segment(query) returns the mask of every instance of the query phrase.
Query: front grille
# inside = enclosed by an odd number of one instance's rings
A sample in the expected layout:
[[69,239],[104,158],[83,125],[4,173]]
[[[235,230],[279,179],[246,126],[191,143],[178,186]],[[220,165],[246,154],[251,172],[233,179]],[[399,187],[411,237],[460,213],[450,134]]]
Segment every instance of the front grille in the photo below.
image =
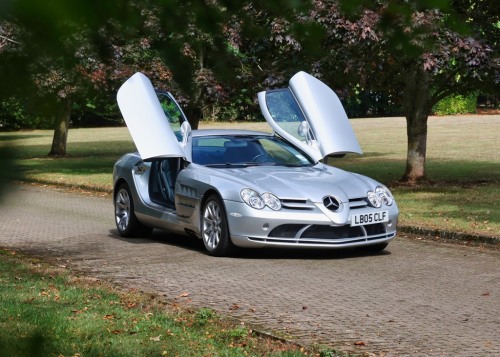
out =
[[304,225],[296,224],[285,224],[279,226],[275,228],[270,232],[268,236],[271,237],[278,237],[282,238],[291,237],[295,237],[300,230],[304,227]]
[[304,199],[280,199],[283,208],[295,210],[311,210],[315,208],[313,204],[308,201]]
[[352,227],[348,226],[334,227],[318,225],[313,225],[305,230],[301,236],[301,238],[310,238],[333,239],[338,239],[354,237],[360,237],[364,236],[364,232],[360,226]]
[[362,197],[364,198],[359,198],[349,199],[349,205],[351,210],[354,209],[358,209],[363,208],[368,206],[368,202],[367,202],[366,198]]
[[378,223],[369,225],[352,227],[348,225],[340,226],[313,225],[287,224],[276,227],[270,232],[267,238],[261,238],[249,237],[250,240],[272,243],[292,243],[296,244],[339,245],[376,240],[393,237],[395,233],[386,234],[385,224]]

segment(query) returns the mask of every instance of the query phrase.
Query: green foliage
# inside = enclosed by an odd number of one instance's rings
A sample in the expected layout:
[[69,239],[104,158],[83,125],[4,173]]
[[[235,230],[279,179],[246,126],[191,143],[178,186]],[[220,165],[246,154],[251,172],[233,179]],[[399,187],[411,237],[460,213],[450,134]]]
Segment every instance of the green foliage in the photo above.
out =
[[258,121],[263,120],[262,115],[254,99],[255,98],[255,94],[258,90],[253,91],[251,88],[242,88],[235,90],[235,93],[231,95],[231,101],[230,99],[226,105],[216,105],[215,111],[219,113],[211,119],[219,121]]
[[452,95],[445,98],[438,102],[433,108],[433,112],[438,115],[449,115],[462,114],[475,113],[477,105],[477,92],[470,94],[466,96],[460,95]]
[[242,327],[237,327],[229,330],[223,335],[228,338],[238,341],[242,340],[249,335],[249,331],[247,328],[240,326]]
[[41,116],[29,111],[25,103],[13,97],[0,101],[0,131],[31,129],[44,129],[52,127],[52,120],[49,118]]
[[71,128],[77,128],[102,127],[111,127],[123,125],[123,120],[120,114],[116,101],[109,98],[104,99],[98,96],[94,98],[88,98],[83,102],[86,104],[80,104],[77,102],[73,103],[71,115]]
[[396,96],[364,90],[362,91],[354,90],[352,95],[346,96],[348,97],[341,101],[348,116],[348,117],[352,118],[390,116],[401,116],[403,111],[401,106],[394,97]]
[[212,320],[215,316],[215,314],[213,310],[206,308],[200,308],[195,314],[195,321],[197,325],[203,326],[205,325]]

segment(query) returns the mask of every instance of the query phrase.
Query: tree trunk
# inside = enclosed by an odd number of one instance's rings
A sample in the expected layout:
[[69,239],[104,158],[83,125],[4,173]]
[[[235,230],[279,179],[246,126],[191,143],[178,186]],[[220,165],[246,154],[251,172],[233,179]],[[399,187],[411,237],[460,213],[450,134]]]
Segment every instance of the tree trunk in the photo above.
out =
[[407,138],[408,142],[407,151],[407,160],[405,173],[401,180],[405,182],[415,182],[425,178],[426,149],[427,139],[427,122],[428,116],[413,112],[414,113],[408,113],[406,117],[407,123]]
[[187,117],[190,125],[193,130],[194,130],[198,129],[199,123],[202,117],[202,112],[200,108],[196,106],[190,105],[184,110]]
[[[199,123],[203,116],[204,99],[203,94],[203,89],[199,83],[194,83],[193,91],[191,94],[191,99],[186,109],[186,114],[192,129],[198,129]],[[198,49],[198,70],[202,71],[204,68],[205,54],[205,50],[202,44]]]
[[67,100],[56,105],[55,116],[55,126],[54,133],[51,150],[47,156],[65,156],[67,152],[67,140],[72,107],[72,100]]
[[404,97],[404,106],[407,124],[407,138],[408,142],[407,151],[407,160],[405,173],[401,180],[404,182],[415,182],[425,178],[426,149],[427,139],[427,122],[431,109],[430,101],[431,97],[427,73],[420,69],[419,63],[413,63],[408,69]]

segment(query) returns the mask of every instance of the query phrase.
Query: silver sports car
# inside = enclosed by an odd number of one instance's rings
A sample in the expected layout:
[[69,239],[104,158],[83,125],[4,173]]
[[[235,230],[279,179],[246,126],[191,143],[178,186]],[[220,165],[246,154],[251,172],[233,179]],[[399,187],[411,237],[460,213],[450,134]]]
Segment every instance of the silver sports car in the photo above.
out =
[[262,92],[257,95],[262,113],[273,130],[273,134],[240,130],[192,130],[183,112],[170,93],[156,93],[149,79],[139,72],[122,84],[117,96],[118,104],[138,151],[124,155],[116,162],[113,172],[115,217],[119,234],[124,237],[145,236],[154,228],[191,235],[202,239],[208,255],[226,256],[236,247],[332,248],[363,247],[375,251],[384,249],[395,236],[398,217],[398,209],[391,193],[385,186],[367,177],[328,166],[320,162],[324,157],[362,152],[338,97],[327,85],[306,73],[300,71],[290,79],[288,88]]

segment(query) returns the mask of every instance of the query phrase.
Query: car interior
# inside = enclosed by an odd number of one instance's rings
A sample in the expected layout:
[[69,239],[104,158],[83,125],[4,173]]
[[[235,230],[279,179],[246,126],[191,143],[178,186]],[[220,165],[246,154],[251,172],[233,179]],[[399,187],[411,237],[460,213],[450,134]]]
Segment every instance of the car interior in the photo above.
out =
[[151,200],[156,203],[174,209],[175,197],[174,189],[177,176],[181,169],[181,158],[169,158],[152,161],[149,182],[149,195]]

